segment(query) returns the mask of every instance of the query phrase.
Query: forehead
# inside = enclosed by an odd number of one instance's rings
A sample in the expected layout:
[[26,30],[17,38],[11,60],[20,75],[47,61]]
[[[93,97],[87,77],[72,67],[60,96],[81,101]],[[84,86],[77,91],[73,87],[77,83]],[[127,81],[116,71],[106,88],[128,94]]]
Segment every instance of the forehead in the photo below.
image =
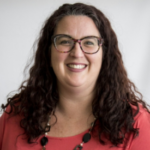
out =
[[54,35],[59,34],[66,34],[78,39],[86,36],[98,36],[99,38],[100,34],[95,24],[92,19],[86,16],[80,15],[69,15],[71,16],[66,16],[59,21],[55,29]]

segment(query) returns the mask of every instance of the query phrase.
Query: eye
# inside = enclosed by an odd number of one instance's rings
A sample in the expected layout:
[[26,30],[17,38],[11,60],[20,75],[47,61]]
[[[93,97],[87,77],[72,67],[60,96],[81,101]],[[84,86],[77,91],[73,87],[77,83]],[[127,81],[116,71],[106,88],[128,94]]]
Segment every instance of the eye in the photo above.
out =
[[94,43],[90,41],[87,41],[83,44],[88,45],[94,45]]
[[83,42],[83,46],[88,47],[92,47],[96,45],[95,41],[93,40],[87,40],[87,39]]
[[71,41],[67,40],[64,40],[60,41],[60,44],[65,45],[70,45],[71,43]]
[[56,44],[58,45],[67,46],[71,46],[73,42],[72,39],[64,36],[59,36],[61,37],[57,37],[56,40]]

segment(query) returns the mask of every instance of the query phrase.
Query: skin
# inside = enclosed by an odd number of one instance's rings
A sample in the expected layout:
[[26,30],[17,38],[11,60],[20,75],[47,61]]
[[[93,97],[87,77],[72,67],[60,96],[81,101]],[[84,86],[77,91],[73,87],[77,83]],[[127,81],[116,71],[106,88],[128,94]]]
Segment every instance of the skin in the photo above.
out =
[[[59,94],[60,99],[56,109],[55,113],[57,117],[57,123],[53,126],[52,125],[51,132],[47,135],[52,136],[63,137],[75,135],[84,131],[90,127],[90,123],[95,119],[92,113],[92,101],[94,94],[94,90],[97,79],[100,72],[102,61],[102,46],[96,54],[89,55],[82,52],[78,43],[76,43],[72,51],[68,53],[61,53],[56,50],[53,44],[51,46],[51,66],[53,69],[57,78],[57,82]],[[87,36],[95,36],[100,37],[100,34],[94,23],[92,19],[86,16],[67,16],[60,20],[55,30],[54,35],[61,34],[65,34],[70,36],[76,39],[80,39]],[[66,64],[71,63],[81,63],[87,66],[83,71],[77,72],[70,71]],[[56,121],[52,116],[51,123]]]

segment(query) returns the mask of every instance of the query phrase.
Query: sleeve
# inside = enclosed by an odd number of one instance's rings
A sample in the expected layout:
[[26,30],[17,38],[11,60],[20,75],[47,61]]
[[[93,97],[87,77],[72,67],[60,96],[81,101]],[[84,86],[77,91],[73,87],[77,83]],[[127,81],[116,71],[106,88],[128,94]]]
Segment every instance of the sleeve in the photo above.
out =
[[0,149],[2,149],[2,143],[4,134],[5,122],[6,112],[5,114],[4,112],[0,118]]
[[150,150],[150,113],[149,113],[145,110],[143,108],[143,110],[135,120],[134,128],[139,128],[139,134],[138,136],[134,138],[132,136],[132,139],[130,143],[129,150]]

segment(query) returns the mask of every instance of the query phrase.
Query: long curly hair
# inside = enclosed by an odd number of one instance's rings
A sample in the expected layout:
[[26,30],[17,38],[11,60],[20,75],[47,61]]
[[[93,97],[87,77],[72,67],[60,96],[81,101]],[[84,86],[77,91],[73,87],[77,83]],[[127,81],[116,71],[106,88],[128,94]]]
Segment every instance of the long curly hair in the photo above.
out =
[[[110,22],[102,12],[93,6],[88,5],[80,3],[73,4],[65,4],[59,7],[46,21],[40,33],[39,37],[33,66],[29,69],[29,78],[23,82],[19,88],[17,93],[7,99],[7,105],[2,105],[2,109],[4,109],[9,105],[11,109],[10,110],[9,114],[13,112],[14,115],[20,114],[23,116],[20,122],[20,125],[24,130],[28,140],[28,143],[31,143],[37,138],[49,130],[48,126],[46,124],[49,116],[56,107],[59,100],[58,89],[57,91],[56,80],[57,80],[52,68],[50,66],[51,59],[50,54],[50,46],[52,43],[51,38],[57,25],[62,18],[68,15],[82,15],[87,16],[92,19],[104,40],[104,43],[102,47],[103,51],[103,58],[101,70],[99,74],[98,79],[96,85],[96,93],[92,103],[93,113],[96,117],[99,122],[98,128],[97,132],[99,136],[99,141],[104,144],[104,140],[102,139],[102,135],[105,135],[112,144],[116,146],[122,143],[125,139],[126,133],[133,133],[134,135],[138,135],[138,129],[133,128],[134,120],[134,116],[139,112],[139,108],[138,103],[140,103],[148,110],[146,103],[142,100],[142,96],[136,89],[135,85],[128,79],[126,71],[124,67],[121,54],[118,47],[118,43],[116,35],[111,26]],[[137,106],[137,110],[134,115],[132,111],[131,105]]]

